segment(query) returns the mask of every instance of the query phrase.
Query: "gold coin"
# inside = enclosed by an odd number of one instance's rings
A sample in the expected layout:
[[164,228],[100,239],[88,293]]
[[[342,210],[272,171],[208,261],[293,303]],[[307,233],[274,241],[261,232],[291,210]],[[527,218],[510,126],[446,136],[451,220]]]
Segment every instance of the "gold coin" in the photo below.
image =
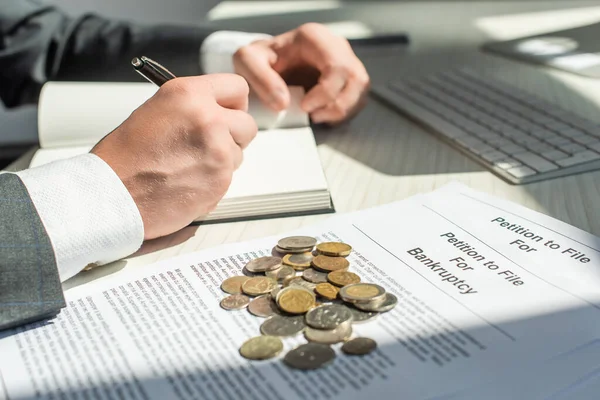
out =
[[306,253],[294,254],[288,254],[284,256],[282,260],[283,264],[288,265],[297,270],[303,270],[309,268],[311,265],[311,261],[313,260],[313,256],[311,252],[304,252]]
[[228,278],[222,282],[221,286],[221,290],[227,293],[232,294],[242,294],[242,284],[250,278],[246,276],[234,276],[229,278]]
[[269,336],[261,335],[247,340],[241,347],[239,351],[242,356],[251,360],[263,360],[272,358],[278,355],[283,349],[283,344],[280,338],[273,336]]
[[335,300],[337,297],[339,292],[339,288],[336,287],[329,283],[321,283],[316,285],[315,291],[317,294],[329,300]]
[[282,290],[277,297],[277,302],[280,309],[291,314],[303,314],[315,306],[315,295],[304,289],[290,287]]
[[336,256],[347,257],[351,252],[353,248],[349,245],[344,243],[338,242],[325,242],[317,245],[316,250],[321,254],[329,256]]
[[327,276],[328,281],[333,284],[337,286],[341,287],[352,284],[358,283],[362,280],[360,278],[357,274],[346,271],[340,270],[336,271],[330,272]]
[[312,261],[312,266],[318,270],[325,272],[329,272],[348,269],[349,265],[348,260],[342,257],[332,257],[323,255],[319,255],[314,257]]
[[382,290],[380,286],[366,283],[368,284],[354,285],[349,287],[344,291],[349,298],[355,299],[359,301],[367,301],[372,300],[377,297],[382,296]]
[[278,286],[276,281],[274,279],[266,277],[254,277],[249,279],[242,284],[242,289],[245,294],[252,296],[256,296],[268,293]]
[[342,288],[340,292],[340,296],[344,301],[353,303],[360,302],[368,302],[382,300],[385,298],[386,290],[382,287],[376,284],[368,283],[357,283]]

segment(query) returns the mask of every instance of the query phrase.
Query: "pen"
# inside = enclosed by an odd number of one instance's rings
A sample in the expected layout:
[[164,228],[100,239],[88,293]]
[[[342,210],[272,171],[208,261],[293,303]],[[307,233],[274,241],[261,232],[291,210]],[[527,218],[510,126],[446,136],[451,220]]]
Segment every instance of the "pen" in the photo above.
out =
[[160,87],[169,80],[176,78],[171,72],[160,64],[144,56],[140,57],[141,58],[136,57],[131,62],[134,68],[139,74],[152,83]]

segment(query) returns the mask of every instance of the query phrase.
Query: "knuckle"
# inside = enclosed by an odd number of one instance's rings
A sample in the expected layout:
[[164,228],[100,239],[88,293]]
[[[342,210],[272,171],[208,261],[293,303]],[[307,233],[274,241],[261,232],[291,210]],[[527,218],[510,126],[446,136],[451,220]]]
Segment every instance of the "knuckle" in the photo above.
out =
[[298,28],[298,32],[301,36],[309,38],[313,37],[321,32],[325,29],[324,25],[318,23],[312,22],[307,23],[303,24]]
[[224,141],[214,141],[210,147],[209,152],[212,160],[216,166],[217,169],[220,170],[225,166],[232,164],[232,155],[230,149],[222,143]]
[[370,77],[367,72],[363,72],[358,74],[355,76],[355,79],[360,86],[364,88],[368,88],[370,85]]

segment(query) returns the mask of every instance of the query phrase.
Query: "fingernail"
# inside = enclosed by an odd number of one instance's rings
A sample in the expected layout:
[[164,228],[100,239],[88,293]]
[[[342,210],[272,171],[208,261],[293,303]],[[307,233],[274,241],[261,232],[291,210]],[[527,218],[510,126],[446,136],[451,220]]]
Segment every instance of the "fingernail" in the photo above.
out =
[[305,112],[309,113],[315,110],[316,104],[313,102],[306,102],[302,104],[302,108]]
[[280,109],[285,108],[287,104],[288,100],[288,95],[286,91],[282,89],[277,89],[273,94],[270,102],[275,108]]

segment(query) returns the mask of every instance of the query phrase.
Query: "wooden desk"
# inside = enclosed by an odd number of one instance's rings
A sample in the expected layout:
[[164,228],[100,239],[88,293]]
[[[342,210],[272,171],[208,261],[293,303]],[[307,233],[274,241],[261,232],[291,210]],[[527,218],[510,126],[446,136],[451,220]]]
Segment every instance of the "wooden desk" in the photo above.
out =
[[[600,223],[595,206],[600,196],[600,171],[522,186],[513,186],[501,180],[439,140],[422,128],[376,100],[372,100],[356,119],[334,129],[315,128],[319,150],[338,213],[362,209],[399,200],[423,191],[430,191],[454,180],[462,182],[475,189],[514,201],[562,220],[600,236]],[[256,25],[274,32],[292,28],[305,21],[338,22],[349,19],[362,21],[376,31],[404,30],[410,32],[412,43],[409,49],[360,52],[375,84],[402,75],[458,63],[482,64],[489,58],[476,51],[478,45],[494,36],[505,38],[579,25],[600,20],[600,7],[557,12],[563,7],[590,6],[591,2],[567,2],[459,3],[371,3],[367,4],[345,3],[338,9],[299,12],[278,16],[258,16],[241,19],[219,20],[214,23],[225,28],[256,30]],[[141,268],[149,263],[220,244],[279,234],[325,219],[327,215],[321,215],[209,225],[186,229],[173,235],[146,243],[138,254],[110,265],[82,273],[64,284],[66,289],[94,280],[102,280],[120,273],[124,269]],[[542,95],[558,102],[564,101],[562,94],[567,91],[579,98],[580,111],[599,120],[600,87],[598,82],[548,71]],[[493,16],[514,14],[523,11],[547,10],[545,14],[498,18]],[[527,67],[523,67],[522,73],[515,77],[524,88],[528,87]],[[24,159],[12,169],[28,165]]]

